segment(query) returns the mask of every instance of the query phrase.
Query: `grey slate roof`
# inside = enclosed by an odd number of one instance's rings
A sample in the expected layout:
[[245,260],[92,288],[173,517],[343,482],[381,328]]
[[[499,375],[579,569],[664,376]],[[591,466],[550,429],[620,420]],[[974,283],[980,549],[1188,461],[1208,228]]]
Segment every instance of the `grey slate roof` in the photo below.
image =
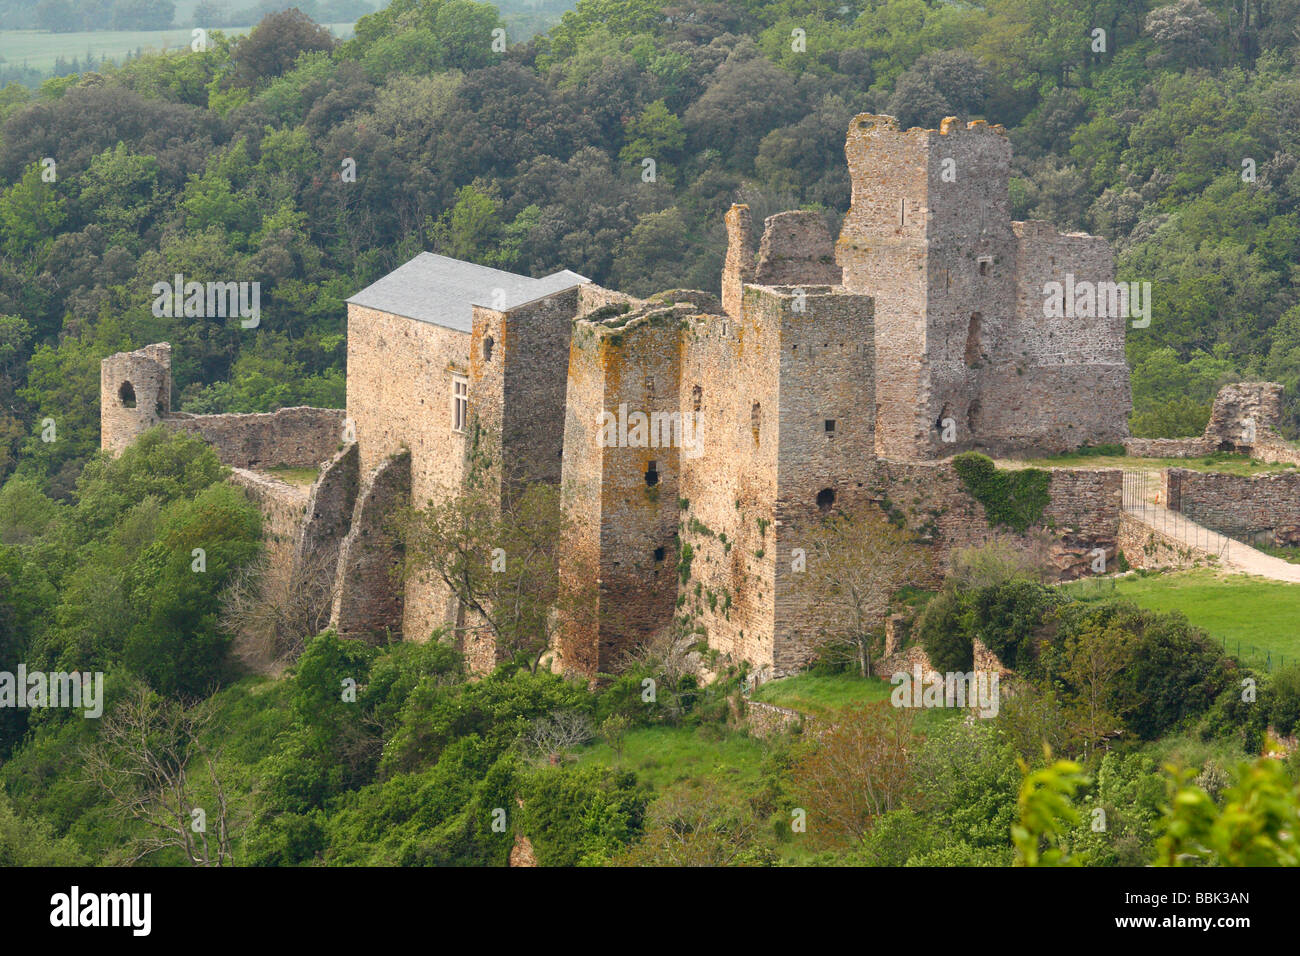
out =
[[[539,280],[431,253],[422,253],[348,299],[349,303],[465,332],[472,330],[472,306],[477,305],[505,310],[572,288],[590,280],[569,270],[558,271]],[[501,290],[504,298],[494,301],[495,290]]]

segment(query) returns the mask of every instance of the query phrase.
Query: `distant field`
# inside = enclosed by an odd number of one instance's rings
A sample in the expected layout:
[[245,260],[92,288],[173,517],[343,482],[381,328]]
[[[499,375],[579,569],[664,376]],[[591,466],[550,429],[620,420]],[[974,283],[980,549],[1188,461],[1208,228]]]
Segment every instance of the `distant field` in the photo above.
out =
[[1225,645],[1228,653],[1237,656],[1239,647],[1241,657],[1253,665],[1262,664],[1269,652],[1275,666],[1283,656],[1288,663],[1300,660],[1300,585],[1277,582],[1251,576],[1226,574],[1207,569],[1199,569],[1142,577],[1134,576],[1081,582],[1063,587],[1082,601],[1124,596],[1151,610],[1183,612],[1192,624],[1202,628]]
[[[189,28],[159,31],[101,31],[58,34],[40,31],[0,31],[0,63],[43,70],[52,68],[58,58],[86,60],[88,53],[97,59],[104,57],[121,62],[138,50],[155,52],[188,48],[193,36]],[[345,38],[351,36],[353,24],[325,24],[337,38]],[[220,28],[228,36],[242,35],[253,29],[249,26]]]

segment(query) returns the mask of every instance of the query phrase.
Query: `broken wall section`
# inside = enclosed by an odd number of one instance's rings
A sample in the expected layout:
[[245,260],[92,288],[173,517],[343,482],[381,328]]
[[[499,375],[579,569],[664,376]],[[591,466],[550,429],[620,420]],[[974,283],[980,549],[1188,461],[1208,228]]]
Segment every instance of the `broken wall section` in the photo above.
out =
[[376,643],[385,643],[402,638],[404,597],[402,578],[404,551],[391,519],[410,503],[411,475],[411,456],[409,451],[402,451],[387,459],[361,483],[350,528],[340,547],[331,625],[341,636],[360,638]]

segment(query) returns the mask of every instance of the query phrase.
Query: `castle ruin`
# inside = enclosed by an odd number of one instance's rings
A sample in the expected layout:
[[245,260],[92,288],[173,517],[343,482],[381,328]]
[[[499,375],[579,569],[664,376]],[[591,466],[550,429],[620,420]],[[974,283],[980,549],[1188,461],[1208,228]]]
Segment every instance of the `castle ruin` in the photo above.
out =
[[[171,413],[168,346],[158,344],[103,360],[103,447],[117,451],[153,424],[192,431],[209,440],[276,522],[288,562],[327,542],[339,548],[332,623],[344,635],[421,640],[449,626],[476,668],[490,667],[496,656],[440,583],[401,575],[402,547],[386,518],[408,502],[418,506],[460,493],[475,425],[499,437],[495,467],[503,491],[513,481],[557,484],[573,530],[561,546],[562,578],[598,582],[599,614],[565,629],[555,652],[566,671],[587,675],[610,672],[630,648],[683,617],[720,653],[769,673],[787,673],[809,662],[818,639],[816,596],[797,584],[793,556],[810,529],[832,510],[889,509],[930,545],[938,569],[951,551],[993,535],[985,510],[955,474],[950,456],[965,449],[1020,457],[1126,440],[1130,403],[1123,314],[1051,316],[1043,295],[1049,282],[1112,283],[1113,257],[1101,238],[1008,219],[1010,145],[1002,127],[945,120],[939,130],[900,130],[893,117],[862,114],[850,125],[846,148],[853,202],[835,241],[819,213],[796,211],[771,216],[756,244],[748,207],[736,205],[726,215],[728,246],[720,297],[676,289],[644,300],[604,288],[566,270],[537,280],[425,252],[348,300],[347,410],[285,409],[270,415],[188,416]],[[1115,554],[1120,514],[1119,471],[1054,469],[1042,520],[1061,577],[1082,573],[1096,549]],[[310,490],[281,488],[258,469],[299,463],[322,467]]]

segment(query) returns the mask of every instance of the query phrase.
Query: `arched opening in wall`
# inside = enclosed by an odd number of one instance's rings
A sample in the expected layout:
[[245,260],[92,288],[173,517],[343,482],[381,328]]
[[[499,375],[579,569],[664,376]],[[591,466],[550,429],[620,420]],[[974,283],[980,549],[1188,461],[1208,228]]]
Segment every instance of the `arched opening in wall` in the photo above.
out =
[[751,428],[754,445],[757,448],[760,444],[760,434],[762,419],[761,403],[756,402],[752,404],[751,415]]
[[935,422],[934,427],[941,432],[945,431],[949,427],[944,423],[952,420],[953,413],[951,403],[944,403],[938,417]]
[[975,436],[978,432],[980,422],[981,406],[981,402],[977,399],[972,401],[968,408],[966,417],[969,431],[972,436]]
[[970,317],[965,347],[965,362],[968,367],[974,367],[979,361],[982,353],[981,332],[982,316],[980,312],[973,312]]
[[128,381],[124,381],[120,387],[118,393],[120,401],[123,407],[130,408],[135,408],[137,404],[135,392],[132,384]]
[[482,349],[483,351],[483,358],[485,362],[491,362],[492,360],[495,344],[493,337],[487,336],[483,341]]
[[650,461],[644,476],[646,485],[650,487],[657,485],[659,478],[659,474],[656,461]]
[[692,405],[693,411],[698,412],[701,410],[702,404],[702,387],[697,384],[692,389]]
[[816,501],[819,510],[824,513],[829,512],[833,506],[835,501],[835,493],[833,489],[826,488],[822,490],[817,494]]

